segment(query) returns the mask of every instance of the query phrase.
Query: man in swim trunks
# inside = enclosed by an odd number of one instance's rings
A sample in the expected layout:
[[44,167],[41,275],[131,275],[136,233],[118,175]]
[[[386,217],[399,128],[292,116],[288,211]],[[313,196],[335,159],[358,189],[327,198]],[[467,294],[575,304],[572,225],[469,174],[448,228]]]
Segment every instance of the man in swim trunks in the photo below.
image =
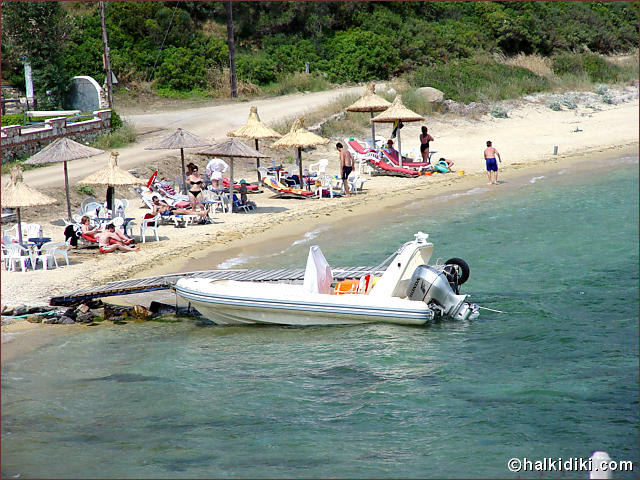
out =
[[[498,166],[496,160],[496,156],[501,164],[501,158],[499,153],[492,145],[491,141],[486,142],[487,147],[484,151],[484,156],[486,163],[486,168],[489,181],[489,184],[498,184]],[[495,178],[492,181],[492,171]]]
[[125,245],[122,239],[123,235],[118,235],[115,230],[115,226],[112,224],[108,224],[104,231],[100,232],[96,237],[99,243],[99,249],[100,253],[109,253],[116,250],[129,251],[139,251],[140,247],[136,246]]
[[349,151],[339,141],[336,145],[336,147],[339,152],[340,160],[341,176],[346,197],[350,197],[350,190],[348,182],[348,178],[351,173],[353,169],[354,162],[353,157]]

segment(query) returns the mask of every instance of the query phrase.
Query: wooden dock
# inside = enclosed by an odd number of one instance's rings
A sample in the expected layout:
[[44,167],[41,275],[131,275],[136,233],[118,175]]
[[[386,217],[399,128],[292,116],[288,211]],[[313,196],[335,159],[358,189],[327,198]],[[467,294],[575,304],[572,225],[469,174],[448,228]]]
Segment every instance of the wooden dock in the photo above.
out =
[[[305,269],[262,269],[258,270],[238,269],[226,270],[212,270],[180,273],[110,282],[104,285],[78,289],[62,295],[50,298],[50,306],[63,306],[75,303],[99,298],[132,294],[169,289],[182,277],[235,280],[240,281],[294,283],[302,283],[304,279]],[[385,270],[375,267],[338,267],[332,269],[333,278],[337,281],[348,279],[356,279],[367,274],[379,276],[383,274]]]

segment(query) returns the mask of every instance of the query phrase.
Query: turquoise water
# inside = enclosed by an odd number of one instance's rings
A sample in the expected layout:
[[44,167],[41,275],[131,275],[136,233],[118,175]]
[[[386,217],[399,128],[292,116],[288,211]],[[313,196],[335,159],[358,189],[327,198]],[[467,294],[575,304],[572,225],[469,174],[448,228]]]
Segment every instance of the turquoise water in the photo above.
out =
[[[309,245],[318,243],[332,265],[376,265],[418,230],[430,233],[437,258],[462,257],[471,265],[471,278],[462,289],[483,306],[506,313],[484,310],[474,322],[446,322],[423,328],[382,325],[319,328],[209,327],[196,321],[110,326],[63,338],[2,366],[2,476],[53,478],[223,478],[342,477],[378,478],[515,477],[505,467],[509,458],[587,457],[596,449],[606,450],[614,460],[633,460],[636,470],[619,476],[638,478],[638,158],[611,159],[598,174],[578,167],[502,184],[503,194],[481,187],[432,204],[420,200],[364,226],[354,223],[340,229],[320,229],[274,256],[232,260],[249,267],[304,266]],[[529,472],[519,477],[587,478],[586,472]]]

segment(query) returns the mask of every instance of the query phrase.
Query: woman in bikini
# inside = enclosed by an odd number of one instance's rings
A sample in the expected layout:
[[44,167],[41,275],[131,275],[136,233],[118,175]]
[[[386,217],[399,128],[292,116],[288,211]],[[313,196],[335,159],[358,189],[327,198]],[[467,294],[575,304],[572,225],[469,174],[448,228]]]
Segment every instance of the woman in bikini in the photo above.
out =
[[199,175],[197,166],[193,166],[191,174],[187,178],[187,184],[189,192],[189,197],[191,205],[191,209],[195,211],[196,205],[198,202],[197,197],[201,195],[204,184],[203,178]]
[[423,161],[423,162],[430,163],[429,156],[429,145],[430,141],[434,141],[434,139],[429,133],[428,135],[428,130],[426,126],[422,126],[422,132],[420,135],[420,149]]

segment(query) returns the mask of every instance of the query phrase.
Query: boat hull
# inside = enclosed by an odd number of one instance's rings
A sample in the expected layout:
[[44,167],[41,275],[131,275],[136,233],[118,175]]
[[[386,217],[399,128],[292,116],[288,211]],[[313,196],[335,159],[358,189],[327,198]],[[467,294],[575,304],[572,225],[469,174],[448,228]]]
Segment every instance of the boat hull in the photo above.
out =
[[[189,302],[205,317],[218,324],[229,325],[252,324],[270,324],[300,326],[321,325],[343,325],[381,322],[408,325],[423,325],[434,318],[434,312],[422,302],[398,299],[379,299],[375,301],[367,295],[335,295],[309,294],[300,290],[299,286],[287,285],[279,286],[280,295],[274,297],[273,292],[275,285],[254,284],[247,282],[228,282],[218,285],[210,281],[189,280],[177,282],[176,293]],[[282,294],[283,289],[294,291]],[[238,289],[249,293],[237,293]],[[228,285],[234,283],[240,285]]]

